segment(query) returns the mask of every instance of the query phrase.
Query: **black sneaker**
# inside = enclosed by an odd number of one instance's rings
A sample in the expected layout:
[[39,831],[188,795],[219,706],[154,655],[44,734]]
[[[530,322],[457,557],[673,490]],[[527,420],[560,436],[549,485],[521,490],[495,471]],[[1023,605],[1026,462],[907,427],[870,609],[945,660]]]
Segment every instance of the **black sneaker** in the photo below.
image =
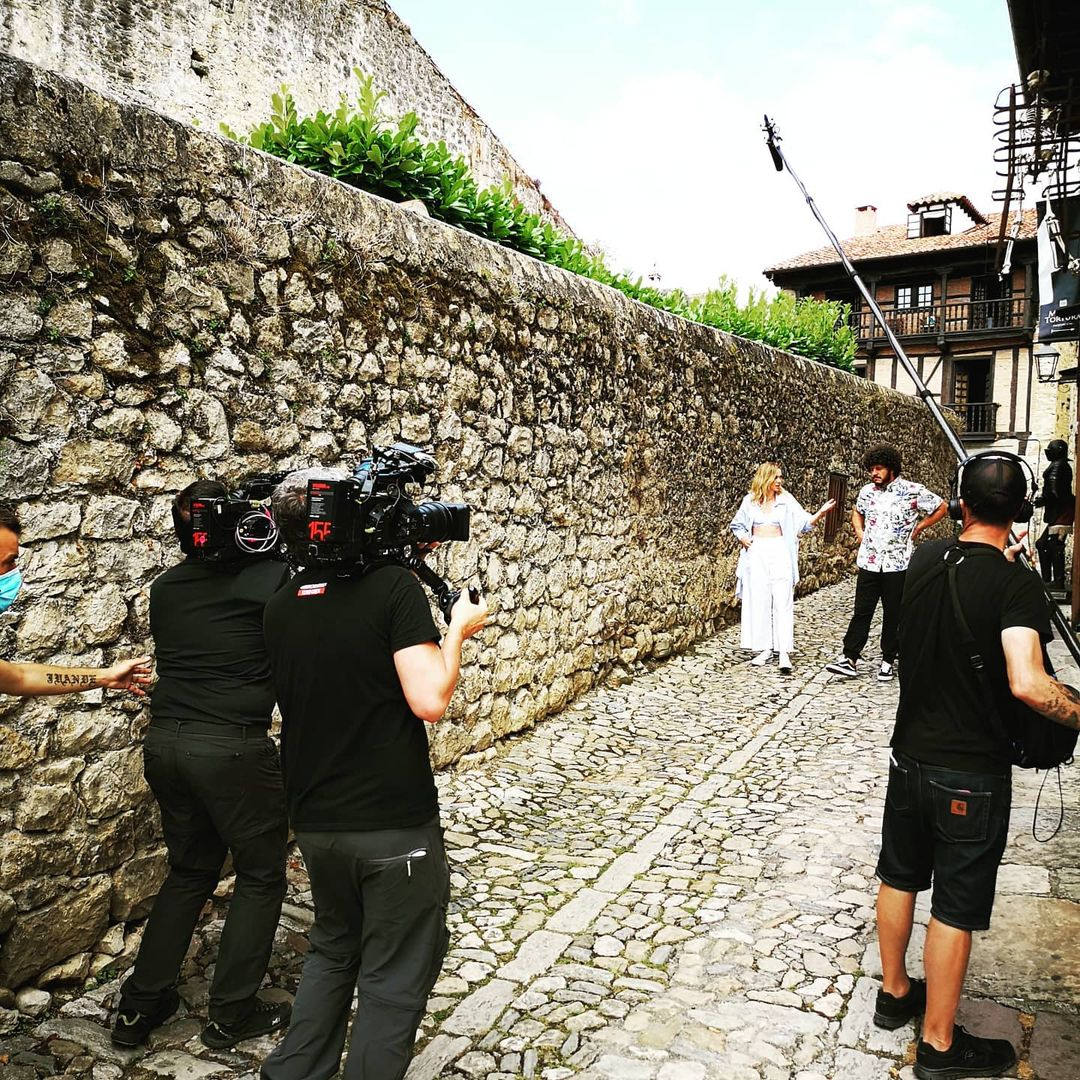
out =
[[873,1020],[876,1026],[890,1030],[896,1029],[924,1012],[926,1001],[926,985],[924,980],[911,979],[908,994],[898,998],[881,989],[877,993]]
[[830,663],[825,666],[825,670],[831,673],[843,676],[847,678],[854,678],[858,676],[858,673],[855,661],[845,656],[843,656],[836,661]]
[[169,1019],[178,1009],[180,1002],[179,994],[174,987],[163,992],[159,1007],[154,1013],[147,1015],[134,1010],[119,1010],[111,1032],[111,1043],[118,1048],[130,1049],[142,1045],[148,1037],[151,1031]]
[[254,1010],[245,1020],[233,1025],[224,1025],[211,1020],[203,1030],[200,1037],[205,1046],[215,1049],[227,1049],[244,1040],[273,1032],[282,1029],[288,1025],[291,1015],[291,1005],[284,1003],[257,1001]]
[[961,1078],[998,1076],[1010,1069],[1016,1063],[1017,1057],[1014,1047],[1008,1040],[983,1038],[972,1035],[961,1026],[955,1025],[952,1046],[946,1051],[939,1051],[927,1042],[920,1040],[918,1045],[914,1073],[921,1080],[957,1080]]

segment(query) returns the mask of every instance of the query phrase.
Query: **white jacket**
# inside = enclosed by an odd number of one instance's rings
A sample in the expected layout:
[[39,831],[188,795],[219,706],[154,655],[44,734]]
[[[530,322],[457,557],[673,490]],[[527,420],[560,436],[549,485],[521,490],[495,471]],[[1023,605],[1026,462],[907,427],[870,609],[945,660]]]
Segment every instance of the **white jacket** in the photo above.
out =
[[[787,545],[791,561],[793,586],[799,582],[798,557],[799,536],[812,530],[811,515],[805,510],[794,496],[785,491],[775,501],[775,505],[781,512],[780,526]],[[730,523],[730,529],[737,538],[751,538],[754,507],[752,496],[748,492],[744,497],[735,516]],[[736,597],[741,599],[743,578],[749,549],[743,547],[740,554],[736,574]]]

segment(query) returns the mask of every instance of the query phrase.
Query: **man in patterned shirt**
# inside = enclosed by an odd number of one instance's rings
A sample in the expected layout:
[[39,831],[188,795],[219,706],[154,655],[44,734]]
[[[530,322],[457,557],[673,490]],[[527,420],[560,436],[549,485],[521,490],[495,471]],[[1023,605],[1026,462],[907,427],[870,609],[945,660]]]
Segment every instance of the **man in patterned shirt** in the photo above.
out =
[[871,622],[879,600],[882,606],[881,661],[877,677],[880,682],[894,679],[898,645],[898,623],[905,576],[915,539],[945,516],[948,507],[941,498],[920,484],[901,478],[901,459],[897,449],[885,444],[878,444],[868,449],[863,462],[871,481],[860,490],[852,514],[852,523],[860,543],[857,558],[858,573],[853,615],[844,639],[842,656],[825,667],[827,671],[849,678],[858,676],[857,662],[868,639]]

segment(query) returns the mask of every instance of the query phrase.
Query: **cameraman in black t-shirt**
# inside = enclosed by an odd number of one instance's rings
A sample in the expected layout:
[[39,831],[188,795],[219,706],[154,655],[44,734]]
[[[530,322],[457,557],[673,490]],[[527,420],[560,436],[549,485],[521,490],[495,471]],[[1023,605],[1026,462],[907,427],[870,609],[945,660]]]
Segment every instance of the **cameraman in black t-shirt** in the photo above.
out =
[[[286,576],[282,562],[255,558],[237,551],[235,557],[211,561],[190,556],[155,579],[150,590],[149,620],[156,651],[158,681],[151,693],[151,719],[144,745],[144,772],[159,804],[170,869],[149,916],[133,972],[124,985],[111,1040],[120,1047],[137,1046],[178,1008],[177,978],[200,913],[216,887],[227,853],[231,852],[236,876],[235,890],[219,944],[202,1041],[217,1050],[286,1025],[290,1007],[257,999],[256,992],[265,974],[285,892],[286,821],[280,763],[268,730],[275,699],[262,634],[263,606]],[[225,498],[227,489],[217,482],[201,481],[186,487],[173,502],[181,522],[190,522],[192,498]]]
[[[282,743],[288,811],[309,875],[316,914],[288,1035],[262,1066],[262,1076],[274,1080],[318,1080],[338,1073],[354,988],[360,998],[342,1076],[347,1080],[400,1080],[408,1067],[416,1031],[448,946],[446,918],[450,882],[424,725],[442,717],[457,683],[462,642],[485,626],[487,604],[472,602],[466,589],[454,606],[442,645],[418,578],[400,565],[384,565],[361,574],[345,564],[302,571],[267,604],[264,625],[277,699],[283,716]],[[289,475],[273,494],[273,513],[287,543],[307,543],[306,501],[308,481],[340,478],[324,470],[306,470]]]
[[[988,928],[999,867],[1006,841],[1011,801],[1011,750],[989,716],[985,694],[991,691],[998,716],[1009,715],[1017,698],[1063,726],[1080,727],[1080,695],[1046,673],[1041,646],[1051,637],[1048,604],[1036,574],[1008,558],[1006,548],[1013,519],[1026,498],[1027,481],[1017,460],[990,452],[972,458],[963,468],[958,492],[964,527],[958,540],[923,544],[912,558],[905,586],[900,625],[900,697],[893,737],[878,873],[877,921],[883,977],[874,1015],[876,1025],[893,1030],[925,1010],[914,1070],[919,1079],[998,1075],[1013,1066],[1017,1055],[1008,1040],[975,1037],[954,1022],[975,931]],[[905,961],[917,893],[932,886],[933,890],[924,954],[925,981],[908,978]],[[945,554],[954,565],[959,604],[984,664],[984,680],[976,674],[955,614]]]

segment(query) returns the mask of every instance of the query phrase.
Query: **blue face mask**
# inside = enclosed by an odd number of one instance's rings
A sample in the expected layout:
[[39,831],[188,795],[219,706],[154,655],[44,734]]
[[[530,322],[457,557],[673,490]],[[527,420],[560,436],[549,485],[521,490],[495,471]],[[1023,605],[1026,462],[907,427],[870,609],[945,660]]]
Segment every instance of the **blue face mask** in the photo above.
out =
[[0,611],[6,610],[14,601],[20,589],[23,580],[21,571],[16,568],[0,576]]

